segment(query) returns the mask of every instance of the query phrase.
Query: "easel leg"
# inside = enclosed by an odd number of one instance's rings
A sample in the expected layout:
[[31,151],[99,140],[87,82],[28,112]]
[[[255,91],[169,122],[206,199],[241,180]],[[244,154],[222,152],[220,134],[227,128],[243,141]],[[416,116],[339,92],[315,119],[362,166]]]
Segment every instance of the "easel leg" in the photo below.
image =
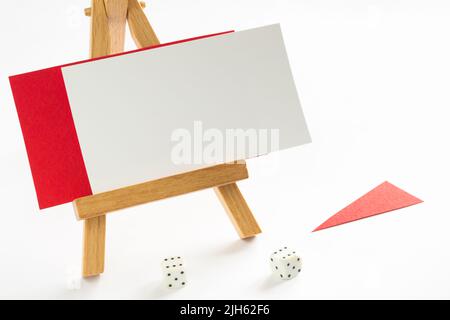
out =
[[238,187],[236,183],[226,185],[215,188],[215,192],[221,201],[229,216],[238,233],[242,239],[251,238],[262,232]]
[[104,272],[105,248],[106,222],[106,215],[84,220],[83,250],[83,277],[91,277],[99,275]]

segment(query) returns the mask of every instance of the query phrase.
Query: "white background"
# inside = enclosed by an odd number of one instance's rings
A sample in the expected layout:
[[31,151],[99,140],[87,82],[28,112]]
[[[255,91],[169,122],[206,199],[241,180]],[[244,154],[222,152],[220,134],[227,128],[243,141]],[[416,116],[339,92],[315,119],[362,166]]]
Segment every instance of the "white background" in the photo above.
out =
[[[155,203],[108,216],[106,272],[102,277],[82,282],[81,290],[68,290],[68,275],[80,267],[82,223],[76,221],[70,204],[39,212],[25,150],[7,76],[86,58],[88,54],[89,20],[81,14],[88,1],[70,0],[24,1],[4,1],[0,15],[0,195],[0,298],[115,299],[206,299],[403,298],[450,298],[449,168],[450,46],[448,39],[450,4],[447,0],[405,0],[365,1],[355,0],[213,1],[153,0],[146,10],[162,42],[231,29],[240,30],[277,22],[282,24],[287,47],[304,110],[313,138],[313,144],[248,162],[251,179],[239,184],[265,233],[251,241],[239,241],[212,190]],[[337,211],[385,179],[426,201],[417,206],[312,234],[311,230]],[[272,250],[288,244],[301,252],[305,271],[294,281],[280,282],[270,277],[268,258]],[[160,260],[169,255],[183,255],[188,263],[189,286],[180,291],[166,291],[161,284]]]

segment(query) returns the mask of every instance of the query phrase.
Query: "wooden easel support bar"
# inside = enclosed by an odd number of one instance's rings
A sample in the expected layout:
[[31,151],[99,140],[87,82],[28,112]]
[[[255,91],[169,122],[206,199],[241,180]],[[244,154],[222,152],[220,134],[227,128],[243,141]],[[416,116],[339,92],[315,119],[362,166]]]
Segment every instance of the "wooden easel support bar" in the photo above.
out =
[[[128,5],[128,1],[124,0],[109,0],[106,2],[102,0],[91,0],[91,8],[90,12],[92,16],[91,27],[91,38],[90,57],[94,58],[123,51],[125,37],[126,21]],[[104,272],[106,243],[106,216],[104,215],[90,219],[84,220],[83,241],[83,258],[82,273],[83,277],[91,277],[96,276]],[[112,17],[107,17],[109,12]]]
[[248,206],[246,201],[239,189],[236,183],[232,183],[214,188],[217,195],[222,204],[241,239],[245,239],[253,237],[256,235],[261,233],[261,230],[249,207]]
[[[85,16],[90,17],[92,14],[92,8],[85,8],[84,10]],[[144,1],[140,1],[139,3],[142,9],[145,9],[146,7],[146,3]]]
[[248,173],[246,165],[238,164],[224,164],[164,178],[111,191],[81,198],[74,201],[73,203],[77,219],[82,220],[90,219],[123,209],[167,198],[228,184],[248,178]]
[[82,271],[83,277],[91,277],[96,276],[104,272],[105,262],[106,228],[106,216],[101,216],[84,221],[83,238],[83,260]]

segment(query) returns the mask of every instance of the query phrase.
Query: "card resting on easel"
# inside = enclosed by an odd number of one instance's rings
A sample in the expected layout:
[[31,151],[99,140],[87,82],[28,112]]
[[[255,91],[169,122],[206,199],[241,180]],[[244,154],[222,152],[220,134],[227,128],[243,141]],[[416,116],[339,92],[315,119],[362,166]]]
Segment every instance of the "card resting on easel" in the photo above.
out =
[[185,40],[93,60],[85,61],[11,77],[10,81],[24,137],[40,208],[45,208],[69,202],[81,197],[112,190],[221,163],[255,157],[275,151],[302,145],[311,141],[294,82],[279,24],[238,32],[228,32]]

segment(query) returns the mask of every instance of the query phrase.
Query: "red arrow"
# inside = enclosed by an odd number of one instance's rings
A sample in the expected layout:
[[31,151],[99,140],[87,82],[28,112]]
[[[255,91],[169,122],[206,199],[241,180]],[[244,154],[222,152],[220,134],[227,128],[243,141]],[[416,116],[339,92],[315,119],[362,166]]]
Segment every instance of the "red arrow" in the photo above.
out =
[[334,215],[314,230],[313,232],[336,226],[358,220],[410,206],[424,202],[417,198],[388,182],[385,182],[380,185],[346,207]]

